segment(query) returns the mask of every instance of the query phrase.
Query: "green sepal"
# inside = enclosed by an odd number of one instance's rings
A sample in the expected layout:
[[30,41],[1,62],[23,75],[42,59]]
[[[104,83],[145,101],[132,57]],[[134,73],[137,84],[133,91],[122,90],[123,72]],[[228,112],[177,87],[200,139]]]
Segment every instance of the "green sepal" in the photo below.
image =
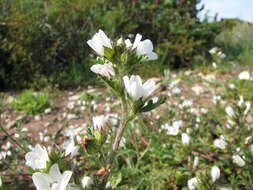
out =
[[104,55],[108,60],[112,60],[112,59],[114,55],[114,49],[108,48],[109,47],[104,47]]
[[159,97],[158,101],[155,103],[154,104],[152,99],[150,99],[147,104],[147,105],[141,108],[139,112],[148,112],[156,108],[162,104],[165,103],[166,99],[166,97],[164,96],[160,97]]

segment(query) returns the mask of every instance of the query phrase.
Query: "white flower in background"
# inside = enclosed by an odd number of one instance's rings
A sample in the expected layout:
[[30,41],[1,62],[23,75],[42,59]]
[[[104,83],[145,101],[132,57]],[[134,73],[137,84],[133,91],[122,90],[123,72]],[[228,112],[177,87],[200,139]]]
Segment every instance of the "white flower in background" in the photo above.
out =
[[175,87],[172,89],[172,93],[175,94],[180,94],[181,92],[181,90],[177,87]]
[[92,187],[94,183],[92,178],[88,176],[87,176],[83,177],[83,179],[81,181],[82,186],[84,189],[88,189]]
[[69,156],[72,158],[77,155],[78,155],[79,147],[80,146],[75,146],[75,144],[74,139],[70,139],[70,140],[64,143],[63,146],[65,149],[65,156],[71,155]]
[[218,50],[218,49],[219,48],[215,47],[209,50],[210,55],[211,54],[215,54]]
[[219,167],[215,166],[213,166],[211,170],[211,177],[213,182],[214,182],[220,178],[220,171]]
[[98,55],[103,56],[104,56],[104,47],[111,48],[112,48],[111,41],[102,30],[98,30],[100,31],[94,35],[91,40],[88,40],[87,43]]
[[158,56],[154,51],[153,53],[153,46],[152,42],[148,39],[141,41],[143,35],[137,34],[135,38],[133,45],[129,39],[125,40],[126,47],[129,48],[131,47],[132,50],[135,50],[137,55],[143,55],[147,56],[148,60],[155,60],[159,57]]
[[62,175],[61,172],[60,172],[58,164],[54,164],[50,169],[48,174],[44,173],[37,172],[32,175],[32,179],[35,186],[37,190],[66,190],[69,182],[72,175],[72,172],[70,171],[65,171]]
[[218,104],[221,100],[221,96],[213,96],[212,101],[214,104]]
[[196,168],[199,164],[199,157],[197,156],[195,156],[193,163],[193,167]]
[[240,73],[238,77],[240,80],[250,80],[250,75],[249,71],[244,71]]
[[212,66],[215,68],[217,68],[217,64],[214,62],[213,61]]
[[130,80],[128,76],[124,76],[123,79],[126,90],[130,96],[131,97],[136,100],[140,99],[141,97],[144,101],[147,98],[155,91],[156,87],[155,83],[153,80],[149,80],[142,84],[142,80],[139,75],[132,75],[130,78]]
[[232,156],[233,162],[233,163],[237,164],[240,168],[241,167],[245,166],[245,161],[238,155],[234,155]]
[[188,185],[189,190],[195,190],[199,182],[199,179],[196,177],[189,179],[187,183]]
[[69,102],[67,105],[68,109],[72,110],[75,106],[75,103],[73,102]]
[[227,145],[227,143],[222,135],[219,139],[215,139],[214,144],[214,146],[221,149],[225,149]]
[[203,87],[196,85],[190,89],[193,91],[194,91],[196,95],[200,95],[200,94],[204,93],[204,91]]
[[106,189],[112,189],[112,185],[110,181],[109,180],[106,184],[105,190]]
[[110,78],[115,75],[115,71],[114,70],[113,65],[110,61],[109,63],[101,64],[96,64],[94,65],[90,68],[92,72],[97,73],[95,74],[99,74],[108,78]]
[[190,100],[184,100],[182,104],[183,107],[191,107],[193,104],[194,103]]
[[228,85],[229,90],[230,89],[235,89],[236,88],[235,84],[231,83]]
[[228,116],[232,118],[233,117],[235,117],[235,113],[232,107],[228,106],[225,108],[225,110]]
[[173,136],[175,136],[179,134],[180,130],[180,129],[183,125],[183,121],[181,120],[177,121],[174,121],[172,124],[172,126],[169,126],[167,123],[162,125],[161,128],[165,130],[167,130],[167,134]]
[[246,115],[247,115],[250,110],[251,105],[250,102],[245,102],[243,96],[240,96],[240,101],[239,99],[238,106],[240,107],[244,107],[244,109],[243,114]]
[[46,148],[44,147],[39,146],[41,145],[36,145],[35,148],[33,148],[31,152],[29,152],[25,155],[26,165],[27,165],[34,169],[43,169],[47,167],[47,163],[49,160],[48,154]]
[[2,179],[0,175],[0,187],[2,187]]
[[106,116],[102,115],[101,116],[97,116],[92,118],[93,122],[94,129],[96,130],[100,130],[104,129],[106,123],[108,119]]
[[181,138],[183,144],[185,145],[189,145],[190,143],[190,136],[186,133],[182,133]]

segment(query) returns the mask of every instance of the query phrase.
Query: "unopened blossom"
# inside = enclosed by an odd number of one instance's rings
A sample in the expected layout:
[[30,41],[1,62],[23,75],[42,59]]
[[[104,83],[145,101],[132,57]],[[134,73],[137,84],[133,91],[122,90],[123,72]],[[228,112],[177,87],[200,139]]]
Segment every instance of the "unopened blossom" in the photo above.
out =
[[245,161],[241,158],[242,157],[238,155],[234,155],[232,156],[233,162],[234,163],[240,167],[246,166],[245,165]]
[[250,80],[250,75],[249,71],[244,71],[240,73],[238,77],[240,80]]
[[106,123],[108,119],[106,116],[102,115],[98,116],[92,118],[93,122],[94,129],[96,130],[100,130],[104,129]]
[[111,40],[110,40],[102,30],[98,30],[100,31],[94,35],[91,40],[88,40],[87,43],[98,55],[103,56],[104,56],[104,47],[111,48],[112,48]]
[[90,189],[93,185],[94,183],[92,178],[88,176],[86,176],[82,178],[81,183],[83,188],[86,189]]
[[43,173],[37,172],[33,174],[32,179],[35,186],[37,190],[66,190],[69,182],[72,175],[72,172],[70,171],[65,171],[62,175],[61,172],[60,172],[58,164],[54,164],[50,169],[48,175],[47,173]]
[[187,183],[188,185],[189,190],[196,190],[197,186],[199,182],[199,179],[196,177],[189,179]]
[[193,167],[196,168],[199,164],[199,157],[197,156],[195,156],[193,163]]
[[110,77],[115,76],[115,72],[113,66],[113,65],[110,61],[109,63],[101,64],[96,64],[94,65],[90,68],[92,72],[93,72],[100,75],[104,76],[108,78],[112,78]]
[[186,133],[182,133],[181,138],[183,144],[185,145],[189,145],[190,143],[190,136]]
[[220,139],[215,139],[214,144],[214,146],[221,149],[225,149],[227,145],[227,143],[223,137],[218,138]]
[[228,105],[225,109],[226,112],[229,117],[235,117],[235,113],[232,107],[229,106]]
[[150,60],[155,60],[159,57],[158,56],[154,51],[153,53],[153,46],[152,42],[148,39],[141,41],[143,35],[137,34],[135,38],[133,45],[129,39],[125,40],[125,43],[127,48],[132,48],[130,49],[135,50],[137,55],[143,55],[147,57],[149,61]]
[[220,171],[219,167],[215,166],[213,166],[211,170],[211,177],[213,182],[214,182],[220,178]]
[[123,79],[125,87],[127,92],[133,99],[137,100],[141,98],[144,100],[147,98],[155,91],[156,87],[155,83],[153,80],[149,80],[142,84],[142,80],[139,75],[133,75],[129,78],[128,76],[124,76]]
[[25,155],[26,165],[27,165],[34,169],[43,169],[47,167],[47,163],[49,160],[48,154],[46,148],[39,145],[37,145],[31,150],[33,151],[29,152]]

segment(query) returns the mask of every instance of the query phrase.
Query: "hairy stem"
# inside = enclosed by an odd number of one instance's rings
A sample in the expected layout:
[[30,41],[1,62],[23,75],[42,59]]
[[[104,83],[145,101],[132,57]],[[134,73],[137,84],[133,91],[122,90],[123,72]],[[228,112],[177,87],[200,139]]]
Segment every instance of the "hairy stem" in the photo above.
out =
[[112,151],[110,155],[109,156],[108,163],[108,167],[111,168],[111,166],[113,163],[113,158],[115,157],[116,153],[118,150],[120,143],[121,140],[125,129],[126,128],[128,123],[131,119],[128,118],[127,108],[127,104],[124,96],[122,99],[121,97],[121,107],[122,111],[121,116],[121,120],[120,125],[116,132],[116,136],[112,147]]

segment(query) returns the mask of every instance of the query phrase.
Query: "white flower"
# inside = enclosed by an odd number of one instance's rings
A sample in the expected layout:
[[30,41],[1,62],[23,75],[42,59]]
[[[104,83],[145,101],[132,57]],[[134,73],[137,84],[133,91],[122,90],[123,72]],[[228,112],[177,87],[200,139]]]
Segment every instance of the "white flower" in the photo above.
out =
[[193,167],[196,168],[199,164],[199,157],[197,155],[194,159],[193,163]]
[[240,73],[238,77],[240,80],[250,80],[250,73],[248,71],[244,71]]
[[221,149],[225,149],[227,144],[224,138],[220,137],[222,138],[216,139],[215,138],[214,145],[214,146]]
[[220,178],[220,171],[219,167],[215,166],[213,166],[211,170],[211,175],[213,183],[214,182]]
[[193,104],[194,103],[190,100],[184,100],[182,104],[183,107],[191,107]]
[[199,179],[196,177],[189,179],[187,183],[188,184],[188,188],[191,190],[195,190],[199,182]]
[[238,166],[243,167],[245,165],[245,161],[238,155],[234,155],[232,156],[233,162],[234,163],[238,165]]
[[83,188],[86,189],[87,189],[92,187],[94,183],[92,178],[88,176],[87,176],[83,177],[83,178],[81,182]]
[[78,155],[79,147],[80,146],[75,146],[75,144],[74,139],[70,139],[70,140],[64,143],[65,152],[65,156],[71,155],[69,156],[72,158],[77,155]]
[[144,100],[152,94],[156,88],[155,83],[153,80],[149,80],[142,84],[142,80],[139,75],[132,75],[130,78],[130,80],[128,76],[124,76],[123,79],[126,90],[131,97],[136,100],[140,99],[141,98]]
[[87,43],[98,55],[103,56],[104,56],[104,47],[111,48],[112,48],[111,41],[105,34],[102,30],[98,30],[100,31],[94,35],[91,40],[88,40]]
[[221,100],[221,97],[219,96],[213,96],[212,101],[214,104],[218,104]]
[[110,61],[109,63],[101,64],[96,64],[94,65],[90,68],[92,72],[97,73],[95,74],[99,74],[108,78],[110,78],[115,75],[115,71],[114,70],[113,65]]
[[225,110],[228,116],[231,117],[235,117],[235,113],[232,107],[229,106],[225,108]]
[[120,45],[124,44],[124,42],[122,38],[120,38],[118,39],[116,44],[118,45],[116,46],[120,46]]
[[141,41],[143,35],[137,34],[135,38],[133,45],[129,39],[125,40],[126,47],[129,48],[131,47],[132,50],[135,50],[137,55],[143,55],[147,56],[148,60],[155,60],[159,57],[158,56],[154,51],[153,53],[153,46],[152,42],[148,39]]
[[182,133],[181,137],[183,145],[184,144],[185,145],[189,145],[190,143],[190,138],[188,134],[186,133]]
[[66,190],[67,188],[67,186],[72,175],[72,172],[70,171],[65,171],[62,175],[61,172],[60,172],[58,164],[54,164],[50,169],[48,174],[44,173],[37,172],[33,174],[32,179],[35,186],[37,190]]
[[230,89],[235,89],[236,88],[235,84],[231,83],[228,85],[229,90]]
[[39,146],[41,145],[36,145],[31,152],[29,152],[25,155],[26,165],[27,165],[34,169],[43,169],[47,167],[47,163],[49,160],[48,154],[46,148],[44,147]]
[[209,51],[210,54],[215,54],[217,52],[218,48],[216,47],[215,47],[210,50]]
[[106,116],[102,115],[101,116],[97,116],[92,118],[93,122],[94,129],[96,130],[100,130],[104,129],[106,123],[108,119]]

